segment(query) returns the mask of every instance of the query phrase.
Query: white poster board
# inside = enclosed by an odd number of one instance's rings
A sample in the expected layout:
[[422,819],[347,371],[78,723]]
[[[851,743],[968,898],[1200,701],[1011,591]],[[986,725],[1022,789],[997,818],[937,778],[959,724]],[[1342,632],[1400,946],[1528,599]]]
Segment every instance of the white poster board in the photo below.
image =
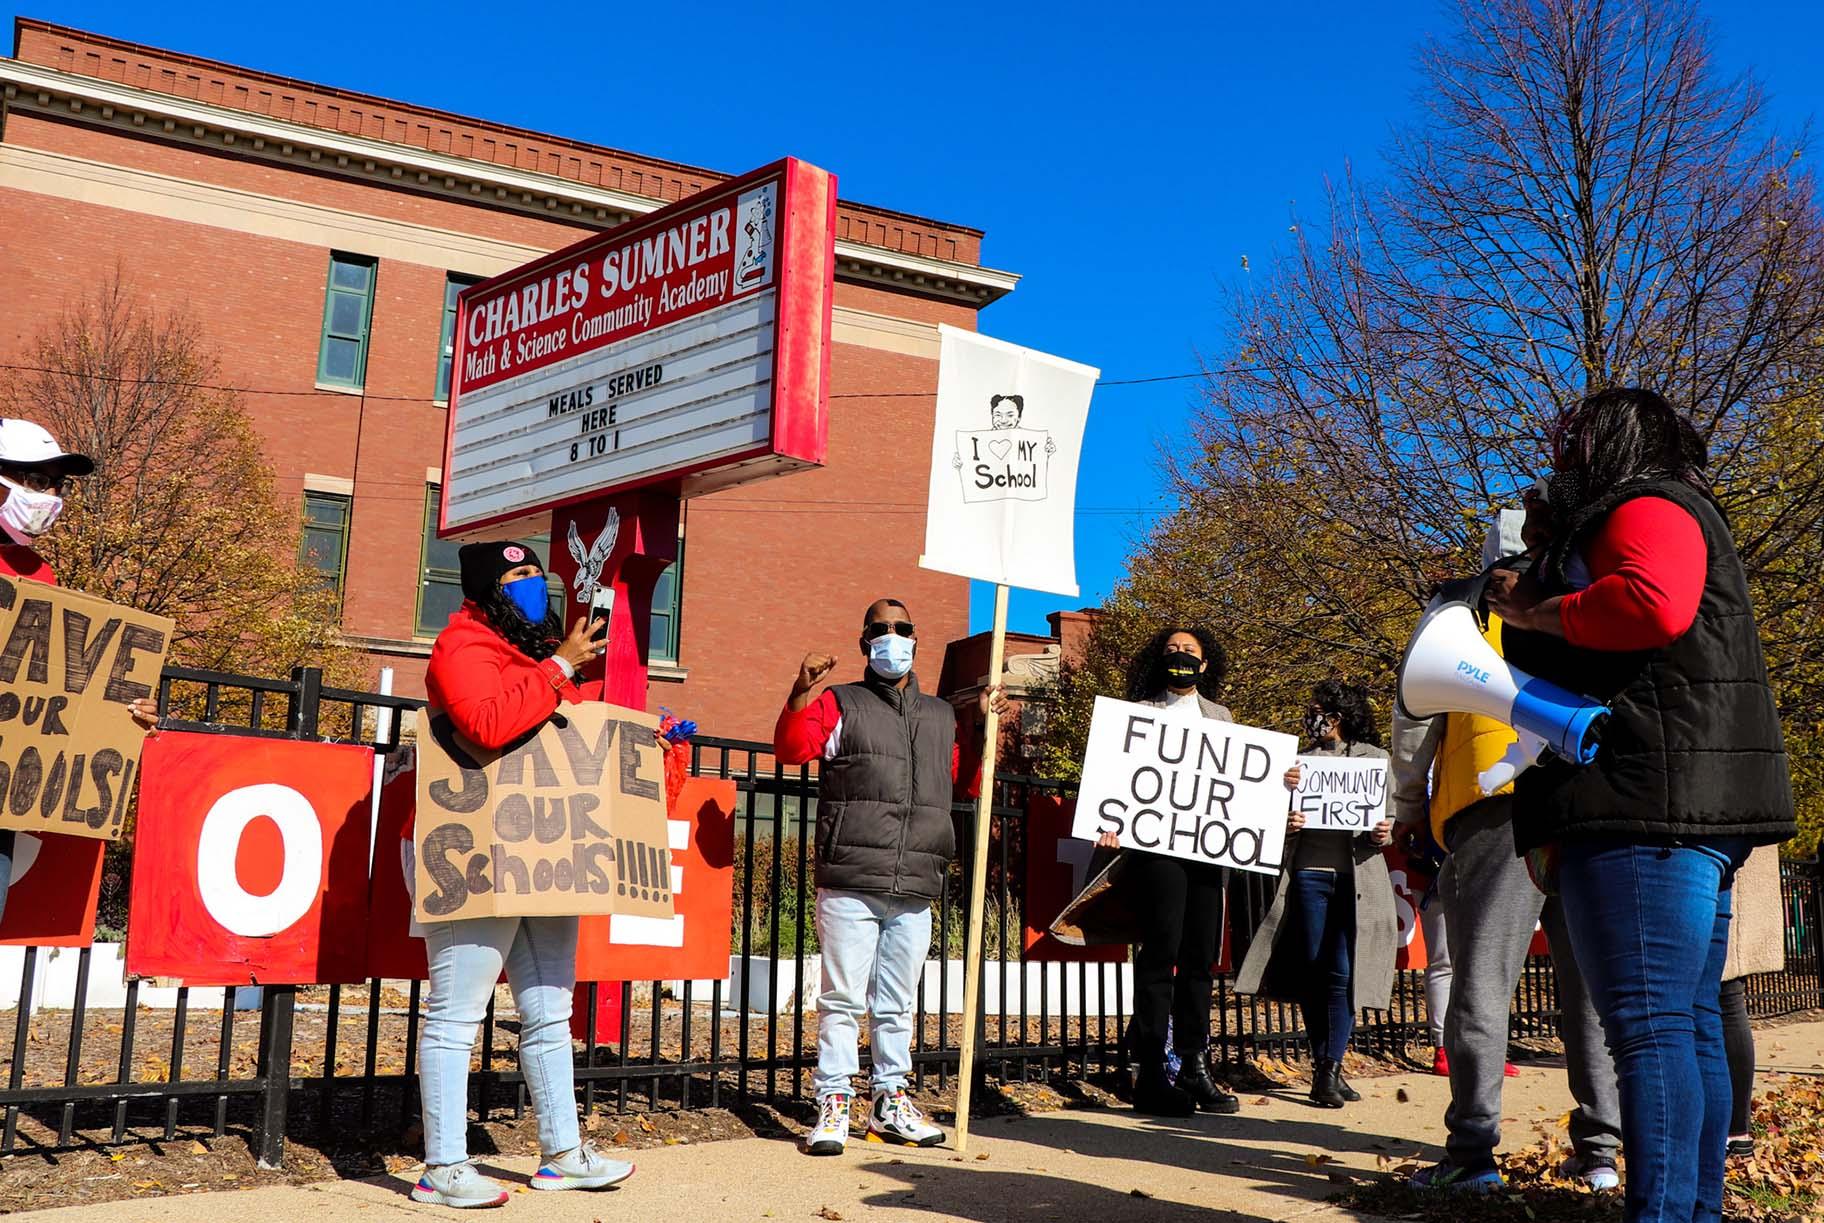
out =
[[1083,434],[1097,369],[940,324],[940,360],[925,545],[920,566],[994,583],[1073,596],[1079,594],[1074,565],[1074,504]]
[[1388,786],[1388,761],[1379,759],[1321,756],[1301,756],[1298,761],[1301,771],[1300,785],[1293,799],[1293,809],[1305,816],[1305,828],[1309,830],[1337,830],[1355,833],[1367,832],[1386,817]]
[[1283,776],[1296,760],[1298,743],[1291,735],[1205,718],[1193,707],[1180,711],[1098,697],[1095,704],[1071,836],[1091,840],[1113,831],[1122,847],[1273,875],[1281,868],[1289,803]]

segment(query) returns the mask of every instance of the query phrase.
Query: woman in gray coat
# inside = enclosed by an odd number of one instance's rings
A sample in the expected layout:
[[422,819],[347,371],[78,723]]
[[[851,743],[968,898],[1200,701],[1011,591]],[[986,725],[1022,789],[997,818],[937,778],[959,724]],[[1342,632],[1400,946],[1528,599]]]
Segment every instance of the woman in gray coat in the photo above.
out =
[[[1397,946],[1397,927],[1391,883],[1381,850],[1391,839],[1391,821],[1384,819],[1367,833],[1303,829],[1303,816],[1291,813],[1283,867],[1274,901],[1256,932],[1236,985],[1237,992],[1295,1002],[1300,1006],[1314,1063],[1311,1102],[1332,1109],[1360,1098],[1341,1076],[1341,1063],[1359,1011],[1388,1007]],[[1312,742],[1304,754],[1386,759],[1364,690],[1327,680],[1315,686],[1306,719]]]

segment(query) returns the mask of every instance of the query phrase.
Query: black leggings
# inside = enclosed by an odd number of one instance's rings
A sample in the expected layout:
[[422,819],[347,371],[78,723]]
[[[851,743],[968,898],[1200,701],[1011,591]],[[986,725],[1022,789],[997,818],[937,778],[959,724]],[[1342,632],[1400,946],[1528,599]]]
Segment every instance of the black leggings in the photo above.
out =
[[1756,1052],[1746,1006],[1745,979],[1737,979],[1722,982],[1720,1000],[1725,1049],[1730,1071],[1733,1093],[1730,1135],[1742,1135],[1749,1132]]

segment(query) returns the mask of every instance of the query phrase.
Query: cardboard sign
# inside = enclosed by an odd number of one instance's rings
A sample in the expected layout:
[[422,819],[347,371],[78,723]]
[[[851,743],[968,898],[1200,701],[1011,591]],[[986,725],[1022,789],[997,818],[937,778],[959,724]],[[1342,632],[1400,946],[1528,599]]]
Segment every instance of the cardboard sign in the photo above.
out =
[[940,324],[940,359],[922,567],[996,583],[1075,596],[1078,592],[1074,561],[1074,504],[1082,440],[1097,369]]
[[1325,756],[1300,756],[1297,761],[1301,771],[1300,785],[1293,799],[1293,810],[1304,815],[1306,828],[1313,830],[1336,830],[1354,833],[1366,832],[1387,817],[1388,765],[1387,760]]
[[1122,846],[1266,874],[1277,874],[1282,863],[1289,797],[1282,778],[1296,759],[1297,741],[1293,736],[1205,718],[1194,708],[1183,711],[1096,698],[1072,835],[1090,841],[1112,831]]
[[1117,963],[1126,961],[1128,949],[1122,945],[1078,946],[1063,942],[1048,931],[1051,924],[1088,883],[1088,869],[1095,851],[1095,843],[1070,836],[1076,808],[1076,801],[1038,792],[1028,798],[1025,831],[1026,861],[1023,915],[1023,944],[1028,962]]
[[576,974],[579,981],[719,980],[728,977],[734,880],[733,858],[736,787],[734,782],[694,777],[686,781],[667,823],[674,915],[664,919],[623,912],[607,917],[584,917],[580,928]]
[[369,747],[165,731],[146,744],[135,843],[126,968],[135,975],[175,978],[192,985],[357,983],[365,979],[364,958],[373,753]]
[[93,942],[106,845],[101,839],[20,833],[15,838],[6,907],[0,919],[0,946],[39,946],[84,947]]
[[0,579],[0,828],[112,840],[119,838],[145,734],[129,714],[132,701],[155,694],[174,622],[71,590],[22,579]]
[[459,737],[446,714],[431,713],[420,741],[415,827],[415,914],[421,922],[491,916],[622,914],[669,919],[674,912],[660,749],[655,716],[599,702],[566,705],[532,735],[500,751],[485,751]]

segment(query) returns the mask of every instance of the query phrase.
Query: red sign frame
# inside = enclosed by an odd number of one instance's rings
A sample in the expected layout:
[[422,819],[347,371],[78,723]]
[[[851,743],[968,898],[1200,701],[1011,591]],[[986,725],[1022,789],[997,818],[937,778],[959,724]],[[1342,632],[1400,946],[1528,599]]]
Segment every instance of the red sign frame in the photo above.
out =
[[[837,205],[836,177],[797,159],[786,158],[659,209],[643,218],[588,238],[464,290],[458,297],[438,528],[440,537],[466,533],[643,488],[666,485],[686,497],[822,465],[827,455],[827,405],[834,296],[834,240]],[[771,371],[772,405],[769,438],[748,449],[528,503],[452,527],[449,520],[449,493],[462,394],[503,380],[493,374],[465,378],[471,314],[504,299],[530,294],[543,315],[534,328],[521,323],[515,338],[536,338],[570,328],[590,308],[586,292],[581,304],[545,315],[559,273],[594,260],[594,275],[602,276],[604,261],[632,243],[661,234],[718,210],[745,192],[775,181],[779,189],[772,281],[776,295]],[[650,323],[636,329],[610,332],[516,366],[514,377],[656,331]],[[734,298],[670,310],[658,326],[665,326],[741,300]],[[555,295],[568,304],[567,290]]]

